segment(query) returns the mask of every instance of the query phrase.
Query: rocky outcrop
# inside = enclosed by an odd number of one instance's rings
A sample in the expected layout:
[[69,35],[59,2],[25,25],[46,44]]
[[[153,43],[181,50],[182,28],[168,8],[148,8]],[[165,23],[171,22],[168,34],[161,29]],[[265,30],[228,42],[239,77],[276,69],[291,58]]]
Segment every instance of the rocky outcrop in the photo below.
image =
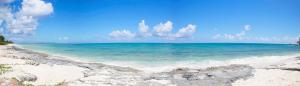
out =
[[[252,76],[252,74],[253,68],[249,66],[245,65],[232,65],[228,66],[212,67],[211,68],[203,69],[198,69],[180,68],[176,69],[170,72],[166,72],[158,73],[153,74],[148,77],[147,76],[144,80],[168,80],[172,83],[170,84],[174,84],[178,86],[223,86],[231,86],[231,83],[239,79],[244,79],[248,77]],[[148,84],[150,83],[145,83]],[[141,85],[143,84],[138,84]]]
[[87,72],[86,73],[85,77],[80,79],[76,81],[69,82],[68,84],[71,85],[99,85],[120,86],[129,86],[127,85],[134,86],[168,86],[172,85],[181,86],[231,86],[231,83],[239,79],[245,79],[253,75],[252,72],[253,72],[253,68],[249,66],[245,65],[231,65],[229,66],[225,66],[213,67],[205,69],[199,69],[181,68],[175,69],[171,71],[167,72],[163,72],[147,74],[147,73],[132,71],[120,71],[105,67],[103,67],[100,69]]
[[[91,85],[94,86],[153,86],[168,86],[172,85],[181,86],[232,86],[230,84],[238,79],[244,79],[248,77],[252,76],[253,68],[249,66],[245,65],[232,65],[226,66],[212,67],[204,69],[178,68],[171,71],[164,72],[152,73],[147,72],[128,67],[122,67],[102,64],[100,63],[90,63],[71,61],[73,60],[61,59],[60,57],[52,56],[41,54],[26,50],[19,50],[19,48],[11,47],[8,50],[8,54],[4,57],[22,59],[26,60],[26,65],[41,65],[45,64],[50,65],[67,65],[78,66],[87,70],[83,71],[84,77],[76,79],[78,80],[65,82],[65,84],[72,86],[74,85],[81,86]],[[30,74],[21,74],[16,78],[22,81],[37,81],[37,76]],[[9,50],[15,51],[20,55],[17,56],[10,52]]]
[[37,79],[38,78],[34,75],[29,73],[25,73],[23,74],[18,76],[17,79],[21,81],[36,81]]
[[27,60],[25,64],[33,65],[38,66],[40,63],[37,62],[32,60],[28,60],[28,62]]

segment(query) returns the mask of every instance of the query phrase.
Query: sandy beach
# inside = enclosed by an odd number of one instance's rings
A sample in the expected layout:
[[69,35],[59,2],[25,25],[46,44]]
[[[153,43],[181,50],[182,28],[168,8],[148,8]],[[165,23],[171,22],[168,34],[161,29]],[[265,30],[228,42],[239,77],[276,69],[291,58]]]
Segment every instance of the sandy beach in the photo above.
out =
[[0,74],[0,86],[11,86],[28,85],[73,86],[300,86],[300,57],[293,57],[270,61],[260,61],[238,64],[233,62],[229,64],[199,69],[187,68],[177,68],[170,71],[153,72],[127,67],[116,66],[99,63],[81,62],[41,53],[19,48],[13,45],[2,45],[0,48],[0,63],[1,67],[6,67],[7,71]]
[[300,0],[70,0],[0,0],[0,86],[300,86]]

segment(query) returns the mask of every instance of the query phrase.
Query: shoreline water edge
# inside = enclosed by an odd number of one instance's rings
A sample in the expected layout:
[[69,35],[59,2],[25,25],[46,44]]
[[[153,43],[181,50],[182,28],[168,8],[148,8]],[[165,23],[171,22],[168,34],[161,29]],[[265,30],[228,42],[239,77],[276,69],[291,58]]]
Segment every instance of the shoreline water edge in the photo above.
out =
[[144,70],[142,69],[130,67],[125,67],[110,65],[100,63],[84,62],[59,57],[43,53],[39,53],[34,51],[20,48],[14,45],[7,45],[3,46],[0,46],[0,66],[1,64],[0,86],[19,86],[20,84],[35,85],[44,85],[72,86],[300,86],[300,64],[300,57],[296,55],[292,57],[278,59],[276,60],[265,60],[265,58],[257,59],[261,61],[252,61],[247,59],[244,60],[249,60],[248,62],[239,62],[233,60],[222,65],[214,65],[212,66],[195,68],[183,67],[172,68],[171,70],[155,71]]

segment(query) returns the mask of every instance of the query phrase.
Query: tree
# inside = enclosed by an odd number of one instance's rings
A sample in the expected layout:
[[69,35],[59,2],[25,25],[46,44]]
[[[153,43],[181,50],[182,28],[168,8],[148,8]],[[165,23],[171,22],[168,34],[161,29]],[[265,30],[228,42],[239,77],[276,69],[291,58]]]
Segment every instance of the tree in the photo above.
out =
[[4,36],[0,35],[0,42],[4,42],[5,40]]
[[0,45],[4,45],[14,43],[11,41],[6,40],[4,36],[2,35],[0,35]]

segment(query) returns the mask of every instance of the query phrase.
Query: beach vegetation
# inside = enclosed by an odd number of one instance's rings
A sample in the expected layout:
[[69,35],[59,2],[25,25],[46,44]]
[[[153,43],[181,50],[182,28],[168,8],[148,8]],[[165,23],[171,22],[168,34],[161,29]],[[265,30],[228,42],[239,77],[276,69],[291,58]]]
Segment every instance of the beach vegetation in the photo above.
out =
[[0,75],[1,75],[12,70],[12,67],[7,65],[1,64],[0,65]]
[[32,84],[23,84],[20,86],[35,86]]
[[21,81],[14,77],[12,79],[17,81],[19,85],[20,86],[35,86],[33,84],[25,83],[23,83],[25,82],[21,80]]
[[13,43],[12,41],[6,40],[4,36],[2,35],[0,35],[0,45],[5,45]]
[[66,82],[64,81],[59,83],[58,83],[53,86],[65,86]]

